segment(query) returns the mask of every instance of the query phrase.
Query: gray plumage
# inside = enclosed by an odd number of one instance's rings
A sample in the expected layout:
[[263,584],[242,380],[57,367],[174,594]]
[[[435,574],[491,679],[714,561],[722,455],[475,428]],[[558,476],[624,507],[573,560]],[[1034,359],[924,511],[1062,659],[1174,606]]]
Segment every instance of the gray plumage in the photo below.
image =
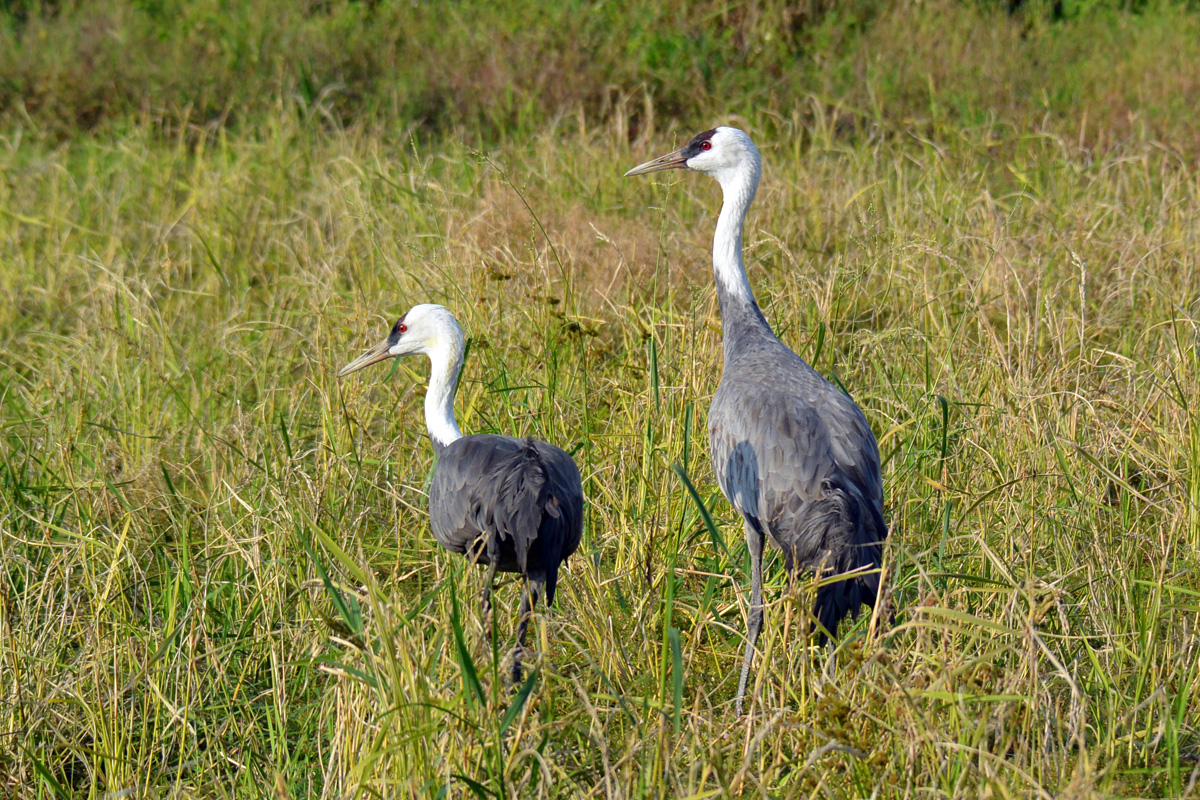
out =
[[463,361],[465,344],[462,330],[450,312],[438,305],[417,305],[397,322],[386,339],[338,372],[341,377],[388,358],[424,352],[431,360],[430,380],[425,402],[426,424],[437,458],[429,493],[430,523],[435,538],[445,549],[462,554],[488,569],[482,600],[487,630],[491,611],[490,589],[497,571],[519,573],[525,578],[512,666],[512,681],[521,681],[520,662],[529,618],[543,591],[548,605],[553,603],[560,566],[576,551],[582,534],[583,502],[581,478],[576,464],[566,452],[543,441],[490,434],[462,436],[453,415],[453,399]]
[[818,588],[814,612],[819,641],[836,634],[841,619],[877,602],[882,549],[887,530],[882,514],[883,495],[878,444],[861,410],[847,395],[822,377],[775,336],[755,301],[742,261],[742,227],[762,174],[758,152],[745,132],[721,127],[698,135],[686,147],[628,171],[632,175],[667,169],[695,169],[719,180],[725,196],[714,237],[713,262],[723,327],[724,362],[722,378],[709,411],[710,453],[719,486],[743,519],[752,566],[748,637],[736,699],[739,716],[762,619],[762,548],[766,539],[782,551],[790,578],[809,569],[823,577],[861,570],[860,574]]
[[[865,567],[878,568],[882,557],[882,542],[888,532],[882,517],[883,492],[877,443],[861,410],[846,394],[826,380],[774,336],[756,308],[740,307],[723,297],[722,315],[725,338],[725,362],[722,378],[709,412],[710,450],[715,474],[723,492],[757,536],[767,536],[782,551],[789,574],[806,568],[841,574]],[[816,600],[819,640],[824,641],[826,631],[834,636],[843,617],[856,614],[862,603],[873,605],[878,594],[878,572],[820,587]]]
[[578,547],[582,530],[583,500],[579,470],[569,455],[559,448],[542,441],[489,434],[464,436],[441,449],[429,491],[429,509],[432,532],[439,543],[449,551],[464,554],[485,566],[495,566],[497,571],[523,574],[535,584],[544,584],[547,605],[553,603],[559,567]]

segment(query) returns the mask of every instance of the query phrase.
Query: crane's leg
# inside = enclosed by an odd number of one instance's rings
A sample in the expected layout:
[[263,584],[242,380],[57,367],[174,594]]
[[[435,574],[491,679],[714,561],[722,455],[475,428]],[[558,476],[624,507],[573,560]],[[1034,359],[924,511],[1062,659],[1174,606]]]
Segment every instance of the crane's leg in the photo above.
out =
[[764,535],[747,521],[745,525],[745,536],[752,562],[751,583],[751,598],[748,619],[748,635],[736,700],[736,714],[742,716],[743,701],[757,641],[762,627],[764,615],[762,601],[762,553],[764,545]]
[[514,685],[520,684],[522,677],[522,673],[520,660],[524,647],[528,624],[531,618],[539,596],[544,585],[544,581],[532,579],[527,577],[520,607],[520,612],[517,635],[517,642],[514,650],[511,677]]
[[491,592],[497,570],[497,565],[494,560],[489,566],[482,593],[482,611],[484,634],[490,642],[492,635],[492,615]]

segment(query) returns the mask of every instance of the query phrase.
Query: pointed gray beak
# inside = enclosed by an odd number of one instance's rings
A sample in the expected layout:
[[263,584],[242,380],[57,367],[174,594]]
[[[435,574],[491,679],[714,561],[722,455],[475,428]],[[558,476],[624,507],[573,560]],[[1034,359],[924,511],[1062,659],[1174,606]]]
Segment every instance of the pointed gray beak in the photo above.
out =
[[634,167],[625,173],[625,177],[647,174],[653,172],[671,169],[686,169],[686,159],[683,153],[683,149],[680,149]]
[[392,357],[389,351],[389,341],[385,339],[344,367],[338,373],[336,377],[340,378],[360,370],[366,367]]

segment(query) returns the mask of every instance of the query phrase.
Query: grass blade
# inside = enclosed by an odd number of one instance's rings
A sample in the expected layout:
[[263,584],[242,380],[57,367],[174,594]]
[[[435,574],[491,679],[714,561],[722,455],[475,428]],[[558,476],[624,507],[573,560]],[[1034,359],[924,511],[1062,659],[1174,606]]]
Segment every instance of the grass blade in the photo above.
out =
[[359,583],[365,585],[369,583],[365,573],[350,555],[343,550],[331,537],[318,528],[314,528],[315,535],[322,545]]
[[362,636],[364,628],[360,609],[356,600],[352,598],[348,602],[341,592],[333,583],[323,565],[307,541],[304,546],[338,613],[349,628],[356,634]]
[[688,476],[685,469],[676,463],[672,463],[672,467],[694,502],[709,533],[714,547],[720,552],[724,553],[727,561],[732,560],[723,538],[710,513]]
[[482,785],[476,781],[460,773],[454,773],[451,778],[461,781],[467,785],[477,797],[485,799],[496,795],[489,791]]
[[538,671],[536,667],[525,680],[510,705],[500,723],[499,734],[503,735],[522,710],[535,684],[538,676]]
[[22,748],[25,752],[26,756],[30,761],[34,769],[47,787],[55,796],[65,798],[70,798],[71,794],[59,783],[45,765],[38,759],[27,748]]
[[452,603],[451,622],[456,651],[465,688],[469,699],[473,698],[482,706],[486,705],[485,695],[474,662],[466,645],[461,621],[456,589],[451,583],[451,599]]
[[679,628],[671,627],[668,632],[672,658],[673,693],[674,707],[674,731],[677,736],[681,729],[683,697],[683,670],[680,635]]

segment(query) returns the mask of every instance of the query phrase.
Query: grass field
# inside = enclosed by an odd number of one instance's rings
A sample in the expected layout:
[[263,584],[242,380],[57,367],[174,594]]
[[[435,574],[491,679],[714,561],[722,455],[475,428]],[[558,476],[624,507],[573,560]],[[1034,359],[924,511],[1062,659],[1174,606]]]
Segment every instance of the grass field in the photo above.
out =
[[[248,0],[228,20],[196,2],[225,33],[307,50],[309,72],[337,53],[347,91],[325,91],[283,61],[255,65],[193,47],[187,13],[144,24],[142,6],[110,2],[99,35],[87,3],[42,14],[16,2],[0,16],[0,295],[0,797],[1175,797],[1200,795],[1200,207],[1196,12],[1184,6],[1068,3],[1063,20],[1041,7],[1013,16],[988,6],[856,2],[844,16],[811,2],[812,21],[779,47],[695,36],[689,12],[767,38],[783,7],[664,4],[646,63],[619,74],[617,37],[571,4],[509,37],[492,65],[509,92],[454,82],[454,58],[472,69],[487,26],[519,23],[483,15],[472,36],[443,35],[417,75],[376,28],[430,12],[425,4],[330,4],[266,25],[273,2]],[[738,520],[716,487],[707,455],[706,410],[720,373],[720,324],[708,260],[719,188],[699,175],[623,180],[622,172],[716,122],[743,125],[758,141],[767,171],[745,234],[751,281],[779,337],[857,399],[880,439],[889,525],[885,581],[895,620],[864,618],[843,636],[836,658],[804,645],[811,586],[788,594],[778,554],[767,559],[767,620],[747,717],[733,716],[748,571]],[[423,505],[432,459],[421,412],[424,363],[333,378],[413,303],[451,307],[471,339],[456,411],[463,431],[537,435],[575,452],[588,499],[583,543],[559,585],[558,606],[536,622],[536,680],[514,695],[499,668],[514,627],[517,583],[499,585],[496,648],[487,645],[477,606],[482,574],[433,543]],[[518,45],[539,40],[547,52],[582,29],[596,54],[547,66],[581,74],[553,92],[529,89]],[[687,90],[703,63],[730,64],[729,75]],[[686,472],[717,525],[711,530],[674,467]],[[791,59],[804,68],[777,84],[768,68]],[[141,54],[116,63],[105,47]],[[663,94],[678,63],[682,88]]]

